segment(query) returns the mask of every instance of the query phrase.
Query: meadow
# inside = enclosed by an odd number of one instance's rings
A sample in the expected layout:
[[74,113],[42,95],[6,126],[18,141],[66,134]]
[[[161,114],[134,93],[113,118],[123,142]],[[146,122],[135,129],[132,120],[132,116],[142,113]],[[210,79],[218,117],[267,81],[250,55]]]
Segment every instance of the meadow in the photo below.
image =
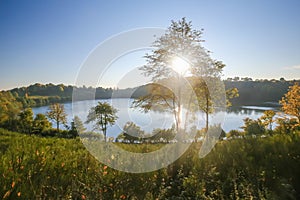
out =
[[[202,143],[193,143],[183,156],[166,168],[147,173],[135,174],[118,171],[100,163],[85,149],[79,138],[68,139],[27,135],[0,129],[0,155],[1,159],[0,170],[0,196],[4,199],[286,199],[300,199],[300,134],[277,134],[272,136],[252,138],[248,137],[223,141],[218,142],[214,149],[205,157],[200,159],[198,155]],[[153,151],[164,144],[117,144],[122,148],[134,152]]]

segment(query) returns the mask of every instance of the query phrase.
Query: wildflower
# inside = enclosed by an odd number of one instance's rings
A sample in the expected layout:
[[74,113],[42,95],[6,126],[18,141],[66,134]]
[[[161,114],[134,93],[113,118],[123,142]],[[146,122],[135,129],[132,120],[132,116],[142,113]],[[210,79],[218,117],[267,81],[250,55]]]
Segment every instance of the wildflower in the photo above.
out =
[[11,185],[12,188],[14,188],[15,184],[14,180]]

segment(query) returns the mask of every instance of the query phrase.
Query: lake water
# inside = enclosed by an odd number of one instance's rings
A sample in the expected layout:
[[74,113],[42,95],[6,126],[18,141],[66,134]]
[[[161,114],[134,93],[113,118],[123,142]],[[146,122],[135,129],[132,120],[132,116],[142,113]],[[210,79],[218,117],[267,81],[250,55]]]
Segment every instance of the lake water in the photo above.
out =
[[[108,128],[108,136],[116,137],[120,133],[122,132],[122,128],[128,121],[132,121],[139,126],[145,131],[149,133],[155,128],[170,128],[174,122],[173,116],[168,113],[160,113],[151,111],[147,113],[143,113],[136,109],[130,108],[133,99],[122,99],[94,100],[80,101],[72,103],[64,103],[65,110],[68,116],[67,119],[69,125],[76,114],[84,123],[91,107],[96,105],[98,101],[111,103],[118,110],[117,114],[118,118],[115,125]],[[243,123],[243,119],[248,118],[256,119],[260,117],[265,110],[276,109],[271,107],[249,106],[243,106],[241,107],[233,107],[229,108],[226,112],[219,112],[212,115],[209,117],[210,124],[221,123],[222,128],[227,132],[233,129],[239,130]],[[205,127],[205,119],[204,114],[198,114],[197,117],[197,128]],[[41,113],[45,114],[48,109],[48,105],[43,107],[39,107],[33,108],[34,114]],[[92,130],[92,124],[85,124],[88,130]]]

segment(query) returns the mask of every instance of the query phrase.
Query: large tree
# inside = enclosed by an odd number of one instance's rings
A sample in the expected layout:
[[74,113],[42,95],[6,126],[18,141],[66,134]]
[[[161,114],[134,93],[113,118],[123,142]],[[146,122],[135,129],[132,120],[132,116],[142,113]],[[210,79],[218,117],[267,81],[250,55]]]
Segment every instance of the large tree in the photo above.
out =
[[[136,100],[133,105],[136,107],[140,107],[146,111],[150,110],[156,107],[156,105],[160,105],[164,110],[169,111],[174,114],[176,129],[177,133],[182,128],[186,126],[182,124],[182,112],[184,105],[186,110],[190,110],[192,106],[194,111],[199,110],[209,113],[211,109],[207,108],[212,106],[211,95],[208,88],[196,91],[194,87],[204,87],[203,83],[202,85],[197,84],[209,77],[220,78],[222,70],[225,65],[221,62],[215,60],[210,57],[210,52],[203,47],[202,30],[194,30],[191,23],[185,20],[187,19],[183,18],[177,22],[172,20],[170,27],[167,30],[165,34],[156,40],[153,45],[154,49],[151,53],[145,55],[147,62],[145,65],[140,68],[144,75],[151,78],[154,86],[150,87],[148,94]],[[186,76],[193,77],[192,79],[185,78]],[[198,106],[194,107],[192,103],[196,103]],[[201,95],[201,97],[196,97],[196,95]],[[200,106],[204,102],[205,106]]]
[[51,105],[50,105],[47,113],[46,114],[49,119],[53,120],[56,124],[57,131],[59,132],[59,125],[62,124],[66,125],[67,121],[67,115],[65,111],[64,106],[63,104],[56,103]]
[[300,87],[297,82],[292,86],[290,86],[288,91],[284,96],[280,102],[280,103],[282,106],[282,108],[283,112],[289,115],[291,115],[297,118],[299,124],[300,122]]
[[100,129],[103,133],[104,137],[104,141],[106,142],[107,134],[107,128],[109,124],[111,126],[115,124],[115,122],[117,119],[116,112],[117,114],[117,109],[116,109],[112,106],[106,102],[98,102],[98,105],[94,107],[91,108],[87,117],[86,123],[88,123],[95,122],[94,127],[94,129]]

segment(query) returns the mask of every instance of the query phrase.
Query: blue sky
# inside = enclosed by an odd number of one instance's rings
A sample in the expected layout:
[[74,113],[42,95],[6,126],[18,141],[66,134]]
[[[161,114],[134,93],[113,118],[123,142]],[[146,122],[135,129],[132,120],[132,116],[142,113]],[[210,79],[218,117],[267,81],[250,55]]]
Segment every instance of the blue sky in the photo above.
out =
[[245,76],[255,78],[273,78],[300,79],[300,1],[265,1],[255,0],[243,1],[239,0],[233,1],[193,0],[147,1],[120,0],[104,1],[39,1],[0,1],[0,90],[23,86],[38,82],[43,83],[61,83],[73,85],[81,65],[88,55],[98,44],[111,36],[130,29],[145,27],[158,27],[167,28],[172,20],[178,20],[183,17],[192,21],[194,28],[199,29],[204,28],[205,47],[213,52],[212,57],[223,61],[226,65],[224,72],[224,77]]

